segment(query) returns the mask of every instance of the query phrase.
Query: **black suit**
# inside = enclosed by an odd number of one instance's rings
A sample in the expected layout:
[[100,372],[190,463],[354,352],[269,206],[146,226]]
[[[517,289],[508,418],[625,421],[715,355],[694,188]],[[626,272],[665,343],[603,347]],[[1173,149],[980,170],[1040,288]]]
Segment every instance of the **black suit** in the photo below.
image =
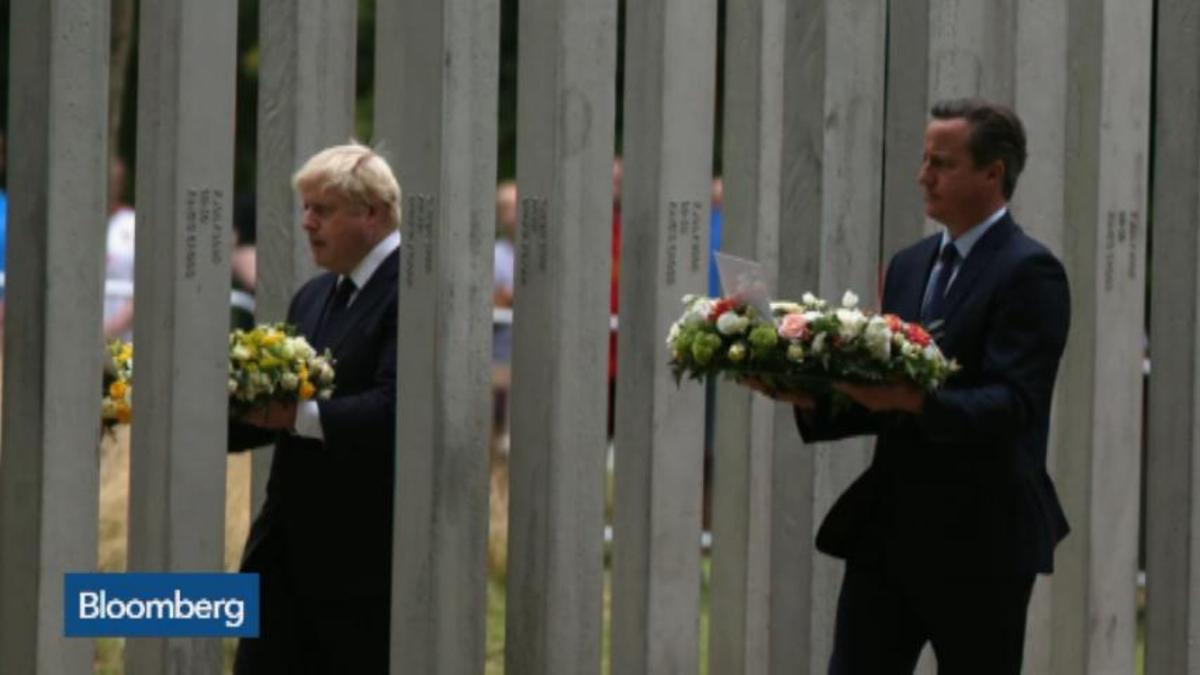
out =
[[[944,323],[937,333],[939,347],[963,366],[943,390],[927,395],[922,414],[872,413],[857,407],[834,417],[823,400],[813,414],[796,414],[801,434],[808,443],[860,434],[878,435],[872,464],[835,503],[817,534],[818,549],[848,561],[835,646],[835,672],[903,672],[926,638],[932,640],[944,672],[1010,672],[1019,667],[1026,606],[1034,575],[1053,571],[1053,549],[1069,529],[1045,466],[1052,391],[1069,324],[1069,294],[1064,268],[1050,252],[1023,233],[1007,214],[974,244],[945,297]],[[882,310],[916,322],[941,239],[938,233],[898,253],[888,267]],[[884,639],[908,641],[876,650],[866,666],[862,647],[889,630],[895,634]],[[861,619],[865,612],[894,618],[873,627]],[[973,636],[1002,636],[1006,644],[972,642]],[[871,603],[892,603],[883,610]]]
[[[291,434],[278,434],[264,505],[250,530],[241,570],[261,574],[262,628],[259,639],[240,642],[236,670],[240,673],[283,672],[386,672],[388,655],[396,394],[398,251],[387,257],[337,320],[328,320],[337,276],[327,272],[304,285],[293,299],[287,317],[319,352],[329,347],[335,360],[335,392],[330,400],[318,402],[324,442]],[[276,437],[256,428],[233,423],[230,436],[231,451],[262,445]]]

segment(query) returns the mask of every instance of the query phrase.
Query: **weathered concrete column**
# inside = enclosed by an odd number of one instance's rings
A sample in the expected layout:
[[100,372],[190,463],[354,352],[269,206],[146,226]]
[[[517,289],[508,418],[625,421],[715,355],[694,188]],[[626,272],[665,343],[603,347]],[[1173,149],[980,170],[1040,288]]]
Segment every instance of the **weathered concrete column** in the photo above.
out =
[[[1026,232],[1047,246],[1061,259],[1064,252],[1066,175],[1066,115],[1068,98],[1066,46],[1067,6],[1057,0],[1018,0],[1016,4],[1015,49],[1012,105],[1024,123],[1027,139],[1028,158],[1011,205],[1013,216]],[[1027,616],[1024,667],[1030,673],[1053,673],[1052,654],[1054,639],[1052,618],[1053,585],[1057,575],[1037,577]],[[1049,473],[1057,481],[1057,458],[1064,450],[1060,431],[1062,427],[1062,405],[1056,402],[1052,415],[1047,461]],[[1074,515],[1068,512],[1068,519],[1074,521]]]
[[1146,670],[1147,674],[1197,672],[1200,668],[1200,588],[1197,564],[1200,493],[1197,470],[1200,465],[1200,296],[1200,239],[1196,225],[1200,218],[1200,120],[1195,113],[1200,100],[1200,19],[1192,2],[1175,0],[1158,4],[1154,212],[1153,272],[1151,308],[1151,352],[1153,360],[1150,384],[1147,526],[1147,579]]
[[[779,412],[773,403],[731,382],[718,382],[712,493],[712,550],[709,649],[709,672],[715,675],[768,673],[770,610],[770,586],[771,504],[771,464],[774,451],[773,419]],[[783,104],[784,63],[786,8],[784,0],[764,0],[727,4],[724,89],[723,171],[725,186],[721,249],[762,263],[771,283],[775,280],[778,261],[780,185],[784,109]]]
[[[256,322],[284,321],[290,300],[297,289],[317,272],[301,226],[301,209],[290,179],[307,158],[324,147],[348,141],[354,132],[356,13],[357,3],[338,0],[263,0],[260,6],[260,63],[258,105],[256,188],[258,284],[256,290]],[[273,450],[263,449],[253,453],[251,513],[257,513],[262,504]]]
[[[812,289],[835,304],[848,289],[858,294],[864,307],[878,307],[880,228],[882,206],[886,1],[811,3],[789,14],[787,54],[779,248],[779,296],[793,299]],[[772,476],[772,672],[793,672],[798,664],[807,664],[809,672],[825,672],[832,649],[834,621],[844,564],[814,550],[814,532],[836,498],[865,469],[875,439],[871,436],[808,447],[801,442],[789,407],[779,405],[775,420],[775,455]]]
[[4,361],[3,448],[0,452],[0,672],[46,675],[91,672],[93,641],[64,638],[63,573],[96,568],[98,481],[96,458],[99,424],[103,226],[107,194],[106,128],[109,31],[109,3],[86,0],[14,0],[11,13],[11,68],[8,143],[8,251]]
[[1135,601],[1141,431],[1143,327],[1152,3],[1147,0],[1073,0],[1067,4],[1067,52],[1070,93],[1067,101],[1064,260],[1072,287],[1071,332],[1060,375],[1058,394],[1061,448],[1056,459],[1057,486],[1072,524],[1072,533],[1057,550],[1052,617],[1054,640],[1051,672],[1064,675],[1133,672],[1136,619]]
[[499,0],[450,0],[439,4],[418,0],[392,0],[378,4],[377,32],[389,38],[376,40],[375,139],[396,170],[404,192],[399,306],[398,411],[392,604],[391,668],[395,673],[463,674],[483,672],[485,662],[489,464],[492,254],[494,237],[499,16]]
[[1013,96],[1014,33],[1016,25],[1015,5],[1020,0],[927,0],[929,10],[928,51],[930,100],[978,96],[1010,104]]
[[923,202],[916,180],[924,150],[924,131],[929,109],[929,43],[930,39],[929,0],[904,0],[892,3],[888,16],[888,45],[885,137],[887,150],[884,167],[882,238],[882,262],[885,266],[895,253],[921,238],[927,231]]
[[[130,490],[130,571],[221,570],[223,551],[229,300],[229,248],[233,152],[234,84],[236,49],[236,2],[225,0],[200,4],[183,0],[160,0],[141,4],[139,55],[137,284],[138,291],[135,327],[137,342],[136,418],[132,436]],[[131,672],[220,672],[222,658],[219,639],[130,640],[126,646],[126,668]]]
[[581,0],[527,0],[521,3],[519,20],[518,185],[520,195],[515,302],[510,471],[509,566],[506,636],[506,672],[536,675],[600,673],[606,386],[612,197],[616,4]]
[[612,673],[696,673],[699,669],[700,532],[703,483],[704,386],[690,381],[677,388],[664,355],[663,337],[680,312],[684,293],[706,293],[716,54],[716,3],[712,0],[659,0],[627,5],[625,104],[619,357],[616,410],[612,627]]

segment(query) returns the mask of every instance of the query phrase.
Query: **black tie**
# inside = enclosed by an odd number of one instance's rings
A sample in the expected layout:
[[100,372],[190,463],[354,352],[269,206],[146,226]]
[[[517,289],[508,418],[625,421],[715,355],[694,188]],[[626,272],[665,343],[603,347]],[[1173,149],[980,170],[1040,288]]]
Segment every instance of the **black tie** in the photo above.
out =
[[330,305],[326,320],[327,323],[335,320],[344,313],[352,296],[357,289],[355,284],[351,278],[345,276],[338,284]]
[[945,300],[948,285],[954,273],[955,267],[959,260],[959,254],[956,246],[952,242],[943,247],[940,256],[941,266],[935,279],[933,289],[921,318],[923,323],[929,324],[934,320],[942,318],[945,310]]

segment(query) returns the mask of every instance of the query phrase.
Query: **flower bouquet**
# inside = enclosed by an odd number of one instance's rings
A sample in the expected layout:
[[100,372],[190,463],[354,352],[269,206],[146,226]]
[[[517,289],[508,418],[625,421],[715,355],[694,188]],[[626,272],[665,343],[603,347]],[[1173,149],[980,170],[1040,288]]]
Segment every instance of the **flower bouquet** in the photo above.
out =
[[686,375],[696,380],[718,372],[734,378],[752,376],[775,390],[826,394],[835,380],[874,384],[905,378],[926,391],[940,387],[960,367],[942,354],[927,331],[918,324],[905,322],[895,315],[866,312],[857,307],[858,297],[847,291],[839,308],[831,308],[828,303],[807,292],[800,302],[770,302],[772,316],[762,316],[760,309],[735,299],[685,295],[683,316],[672,325],[666,342],[671,355],[670,365],[678,383]]
[[334,370],[332,357],[328,350],[320,354],[287,323],[262,324],[249,331],[235,330],[230,334],[229,343],[230,352],[228,388],[232,415],[241,415],[257,407],[263,407],[274,401],[289,402],[330,398],[334,387]]
[[132,344],[116,338],[106,345],[102,376],[102,395],[101,422],[104,430],[111,431],[118,424],[128,424],[131,419],[131,410],[133,351]]

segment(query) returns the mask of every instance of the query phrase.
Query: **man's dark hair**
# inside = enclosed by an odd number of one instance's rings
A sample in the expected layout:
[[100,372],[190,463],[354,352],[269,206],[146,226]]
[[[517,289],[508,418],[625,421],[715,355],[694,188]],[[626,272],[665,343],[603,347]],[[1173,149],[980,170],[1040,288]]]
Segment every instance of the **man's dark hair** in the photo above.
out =
[[1004,166],[1003,191],[1005,199],[1011,199],[1019,176],[1026,162],[1026,138],[1022,123],[1016,114],[1009,107],[980,99],[967,98],[939,101],[932,106],[931,116],[938,120],[965,119],[970,127],[968,146],[976,167],[981,167],[999,159]]

